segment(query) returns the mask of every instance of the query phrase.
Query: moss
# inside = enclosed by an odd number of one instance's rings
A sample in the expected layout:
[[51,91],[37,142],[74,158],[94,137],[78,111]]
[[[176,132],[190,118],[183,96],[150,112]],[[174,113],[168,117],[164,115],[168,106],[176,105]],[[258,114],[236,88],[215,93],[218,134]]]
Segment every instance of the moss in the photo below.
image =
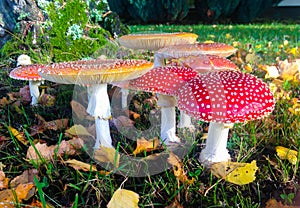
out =
[[30,56],[35,63],[46,63],[76,60],[88,57],[93,57],[97,54],[97,51],[109,42],[108,40],[116,36],[129,33],[129,29],[121,23],[118,16],[109,10],[107,4],[102,1],[91,0],[87,1],[83,0],[70,0],[68,1],[54,0],[48,2],[46,6],[42,8],[46,21],[38,25],[34,25],[31,29],[35,27],[38,32],[35,43],[31,30],[27,31],[24,36],[24,31],[14,33],[12,39],[5,44],[1,49],[0,54],[3,59],[11,58],[15,59],[19,55],[24,53]]

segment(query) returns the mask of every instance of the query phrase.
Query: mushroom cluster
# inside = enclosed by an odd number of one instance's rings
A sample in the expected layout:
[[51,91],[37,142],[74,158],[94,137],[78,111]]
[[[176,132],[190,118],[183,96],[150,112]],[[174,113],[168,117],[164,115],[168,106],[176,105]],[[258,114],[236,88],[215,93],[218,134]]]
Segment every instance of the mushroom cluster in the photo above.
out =
[[[152,92],[158,94],[158,104],[161,108],[161,128],[160,137],[165,144],[181,141],[176,135],[176,125],[175,106],[181,111],[181,118],[189,119],[193,117],[205,122],[210,122],[206,146],[201,152],[199,160],[204,164],[209,164],[229,160],[230,156],[226,147],[229,129],[232,124],[262,118],[266,116],[273,111],[275,104],[274,96],[264,82],[253,75],[240,72],[235,64],[226,58],[236,51],[234,47],[221,43],[196,43],[197,35],[190,33],[165,33],[146,35],[129,35],[120,37],[119,41],[121,45],[134,49],[154,50],[154,62],[143,60],[102,59],[85,60],[57,63],[46,65],[31,64],[27,66],[19,66],[10,73],[11,78],[25,79],[23,75],[29,76],[30,83],[46,80],[63,84],[86,85],[88,93],[88,105],[86,111],[95,118],[96,133],[95,150],[101,146],[112,147],[112,139],[110,135],[109,120],[111,116],[110,102],[107,91],[107,85],[111,84],[121,87],[124,91],[133,90]],[[32,105],[37,104],[38,87],[32,95]],[[192,122],[182,122],[180,127],[188,127]],[[127,106],[125,101],[122,106]]]

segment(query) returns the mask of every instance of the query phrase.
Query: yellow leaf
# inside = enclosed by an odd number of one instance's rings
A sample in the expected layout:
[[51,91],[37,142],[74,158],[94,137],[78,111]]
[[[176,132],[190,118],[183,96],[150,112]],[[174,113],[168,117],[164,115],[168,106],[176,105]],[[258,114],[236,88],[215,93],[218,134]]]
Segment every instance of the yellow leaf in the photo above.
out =
[[298,152],[294,150],[289,149],[281,146],[276,146],[276,149],[275,147],[278,157],[282,160],[287,159],[291,164],[296,165],[298,156]]
[[18,130],[10,126],[8,126],[8,129],[16,139],[22,143],[22,144],[26,145],[30,142],[24,137],[24,134],[19,132]]
[[278,78],[280,76],[279,73],[278,68],[275,66],[263,65],[265,66],[261,68],[267,72],[265,76],[265,78]]
[[97,171],[97,169],[95,165],[88,164],[77,160],[75,159],[70,159],[72,160],[68,160],[64,162],[66,163],[70,166],[72,167],[76,170],[91,171],[89,170],[93,171]]
[[159,144],[159,140],[157,137],[151,140],[147,140],[144,138],[138,139],[137,142],[137,146],[135,150],[133,152],[134,156],[135,155],[142,152],[152,150],[157,148]]
[[78,125],[73,125],[73,126],[66,130],[64,131],[67,133],[74,136],[92,136],[86,129],[84,126],[77,124]]
[[188,178],[182,166],[182,162],[181,161],[178,157],[178,156],[171,152],[169,158],[167,159],[168,163],[174,166],[173,169],[174,174],[178,180],[182,182],[183,183],[193,184],[195,180],[195,178],[189,179]]
[[94,155],[94,159],[97,161],[101,162],[110,163],[114,165],[116,167],[120,166],[119,165],[120,156],[118,152],[113,148],[106,147],[102,146],[100,146],[100,148],[95,150]]
[[120,189],[116,190],[112,197],[107,206],[109,208],[138,208],[139,195],[136,193],[132,191],[124,189]]
[[255,174],[258,168],[255,160],[250,163],[227,162],[222,162],[213,164],[211,168],[211,171],[216,177],[225,179],[226,181],[239,185],[244,185],[253,182],[255,179]]

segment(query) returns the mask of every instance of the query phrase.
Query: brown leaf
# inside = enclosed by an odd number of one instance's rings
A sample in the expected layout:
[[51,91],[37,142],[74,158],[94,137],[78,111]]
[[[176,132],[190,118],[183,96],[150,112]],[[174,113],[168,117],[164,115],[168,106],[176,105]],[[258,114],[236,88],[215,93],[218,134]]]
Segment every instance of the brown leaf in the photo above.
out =
[[[82,140],[79,138],[75,137],[72,139],[67,141],[63,140],[59,145],[55,145],[47,146],[47,144],[43,144],[39,143],[35,144],[35,148],[32,146],[29,147],[27,151],[26,158],[30,160],[35,160],[33,161],[38,162],[42,159],[49,160],[53,160],[55,155],[59,157],[63,156],[64,154],[69,155],[74,155],[79,152],[80,152],[84,145]],[[38,153],[36,151],[37,149]],[[40,154],[41,158],[39,156]]]
[[92,134],[90,134],[84,126],[76,124],[77,125],[74,125],[68,129],[64,131],[66,132],[64,133],[66,133],[73,136],[92,136]]
[[176,198],[175,199],[172,203],[172,204],[169,205],[164,208],[184,208],[178,201]]
[[182,166],[182,162],[181,161],[178,157],[178,156],[171,152],[169,158],[167,160],[169,164],[173,165],[173,170],[174,174],[178,180],[182,182],[183,183],[193,184],[195,180],[195,178],[189,179],[188,178]]
[[159,140],[157,137],[151,140],[146,140],[145,138],[137,139],[137,146],[135,150],[133,152],[134,155],[138,154],[145,151],[149,151],[153,150],[157,148],[159,144]]
[[19,94],[21,97],[21,99],[22,103],[27,104],[29,104],[31,102],[32,98],[31,98],[29,85],[27,85],[22,88],[20,88],[19,93]]
[[43,106],[50,107],[55,105],[56,97],[52,95],[44,93],[44,89],[38,99],[38,103]]
[[86,108],[80,104],[80,103],[73,100],[70,102],[72,109],[73,113],[75,113],[75,114],[79,120],[82,120],[87,119],[93,121],[94,119],[93,117],[89,115],[86,111]]
[[10,103],[7,99],[6,97],[2,97],[4,98],[0,99],[0,107],[3,107],[9,105]]
[[113,120],[112,120],[115,126],[119,129],[123,128],[124,127],[132,127],[134,125],[134,121],[133,121],[129,118],[126,116],[121,115],[121,116],[116,117],[118,118],[113,118]]
[[70,166],[76,170],[91,171],[97,171],[97,169],[95,165],[88,164],[74,159],[70,159],[72,160],[68,160],[64,162],[66,163]]
[[35,182],[33,181],[35,175],[38,179],[38,171],[35,169],[28,169],[30,170],[25,170],[21,175],[17,176],[13,179],[12,179],[10,183],[10,187],[14,188],[18,186],[20,184],[24,184],[31,183]]
[[62,130],[67,128],[69,120],[67,119],[56,119],[58,120],[49,121],[45,123],[45,128],[51,130]]

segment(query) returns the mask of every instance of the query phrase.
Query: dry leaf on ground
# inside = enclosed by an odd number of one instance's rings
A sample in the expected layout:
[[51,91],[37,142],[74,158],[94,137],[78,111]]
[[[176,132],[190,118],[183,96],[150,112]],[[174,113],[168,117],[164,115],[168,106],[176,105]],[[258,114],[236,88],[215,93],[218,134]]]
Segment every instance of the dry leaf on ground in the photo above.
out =
[[280,146],[276,146],[276,148],[275,149],[278,156],[281,160],[285,160],[285,159],[289,161],[291,164],[296,165],[296,164],[298,160],[297,157],[298,159],[298,152],[294,150],[291,150],[291,149]]
[[29,142],[26,137],[25,137],[23,132],[20,132],[16,129],[10,126],[8,126],[8,129],[16,139],[22,143],[22,144],[27,145]]
[[119,167],[120,156],[118,152],[113,148],[105,147],[104,146],[100,146],[100,148],[95,150],[94,155],[94,159],[97,161],[101,162],[110,163],[116,167],[116,168]]
[[11,188],[15,188],[16,187],[20,184],[22,184],[33,183],[34,181],[34,176],[38,178],[39,178],[38,175],[38,171],[35,169],[28,169],[30,170],[25,170],[21,175],[17,176],[11,180],[10,185]]
[[183,183],[187,183],[190,184],[194,183],[195,179],[196,178],[188,179],[188,178],[182,166],[182,162],[181,161],[178,157],[178,156],[171,152],[169,158],[167,159],[168,163],[174,166],[173,169],[174,174],[177,179]]
[[239,185],[244,185],[253,182],[255,179],[255,174],[258,169],[255,159],[251,163],[247,163],[229,162],[222,162],[216,163],[211,166],[211,170],[212,174],[219,178],[222,178],[231,183],[233,183]]
[[107,206],[109,208],[138,208],[139,196],[138,194],[132,191],[124,189],[119,189],[115,191],[112,197]]
[[145,138],[137,139],[137,144],[136,148],[133,152],[134,155],[141,153],[145,151],[147,152],[150,151],[157,149],[157,148],[159,144],[159,140],[157,137],[151,140],[146,140]]
[[0,171],[0,189],[4,189],[8,188],[9,179],[7,178],[6,177],[5,173],[2,171]]
[[31,198],[34,195],[35,191],[35,185],[32,183],[29,183],[25,184],[19,184],[15,189],[13,188],[11,189],[7,189],[0,191],[0,206],[1,208],[8,207],[8,208],[13,207],[11,208],[15,207],[14,204],[14,203],[18,202],[19,203],[23,201],[23,200],[27,200]]
[[[67,141],[63,140],[59,145],[55,145],[47,146],[47,144],[43,144],[39,143],[35,144],[35,147],[31,146],[29,147],[27,151],[26,158],[30,160],[34,160],[36,162],[40,161],[42,159],[49,160],[53,160],[55,155],[59,157],[63,156],[64,154],[69,155],[74,155],[79,152],[80,152],[84,145],[82,140],[79,138],[75,137],[72,139]],[[38,153],[36,151],[37,149]]]
[[97,171],[97,169],[95,165],[90,165],[92,164],[85,163],[81,161],[79,161],[75,159],[70,159],[72,160],[63,161],[66,163],[70,166],[76,170],[91,171]]
[[72,137],[76,136],[80,137],[81,136],[86,136],[93,137],[93,135],[89,133],[89,132],[84,126],[77,124],[69,128],[70,129],[65,130],[66,135],[72,138]]

